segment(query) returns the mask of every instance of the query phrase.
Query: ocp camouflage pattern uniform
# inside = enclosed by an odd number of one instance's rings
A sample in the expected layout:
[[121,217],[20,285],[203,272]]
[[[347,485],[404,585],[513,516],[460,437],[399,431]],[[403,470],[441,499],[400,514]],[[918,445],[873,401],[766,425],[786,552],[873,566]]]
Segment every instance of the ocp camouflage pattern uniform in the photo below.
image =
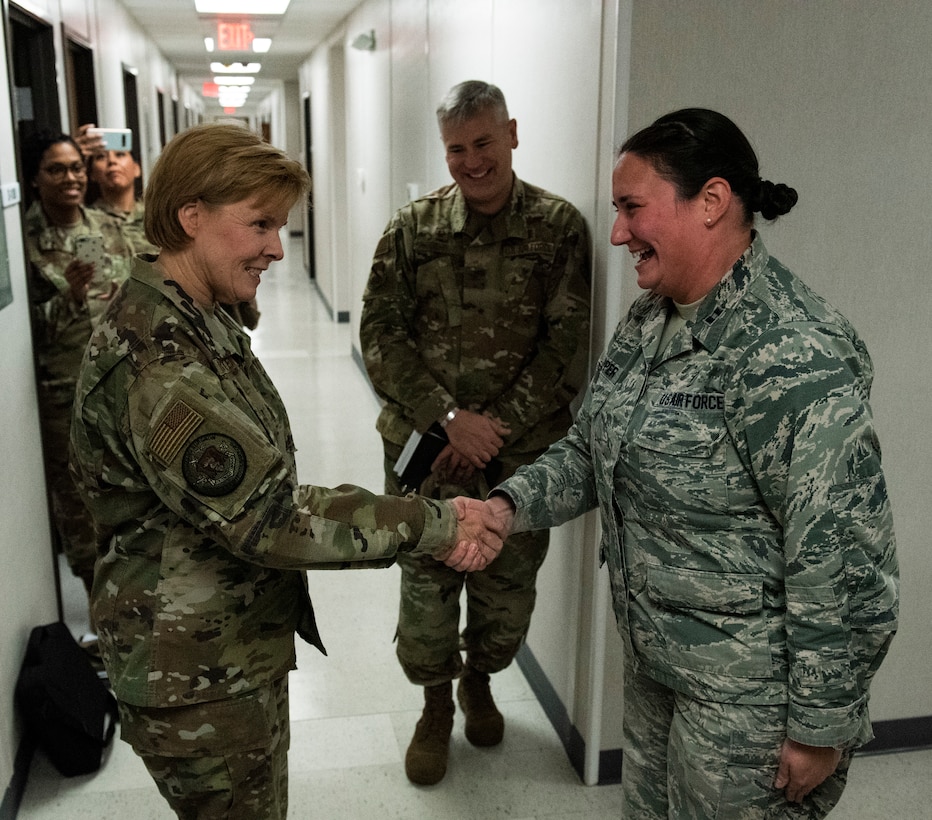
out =
[[127,212],[113,207],[103,199],[99,198],[92,203],[93,208],[103,211],[115,219],[119,225],[125,240],[131,246],[133,254],[142,253],[157,253],[158,249],[146,239],[144,229],[144,216],[145,210],[143,202],[138,200],[134,203],[133,211]]
[[[499,476],[480,474],[463,486],[426,479],[419,492],[439,499],[462,495],[484,497],[491,483],[533,459],[568,429],[571,419],[569,406],[585,382],[589,331],[590,257],[588,231],[578,210],[563,199],[515,178],[510,202],[494,218],[471,214],[458,185],[450,184],[404,206],[393,216],[376,250],[364,301],[360,334],[364,361],[375,389],[386,402],[376,424],[385,448],[386,492],[402,493],[392,468],[413,429],[423,432],[454,406],[497,416],[512,429],[498,455]],[[489,569],[464,576],[413,555],[399,557],[402,579],[397,655],[408,678],[417,685],[434,686],[460,675],[459,597],[465,583],[468,602],[468,622],[462,637],[470,666],[490,674],[508,666],[526,636],[535,600],[535,579],[548,547],[548,532],[515,535]]]
[[[307,589],[306,569],[390,565],[399,549],[446,556],[456,535],[456,518],[449,503],[381,496],[347,485],[332,489],[297,484],[291,427],[279,395],[250,348],[248,337],[222,310],[202,311],[173,283],[164,280],[147,255],[135,259],[133,274],[92,337],[81,374],[72,427],[72,466],[99,532],[99,556],[92,599],[104,661],[121,710],[122,736],[142,756],[165,796],[182,817],[201,791],[211,800],[242,776],[253,793],[243,817],[286,817],[287,672],[295,666],[294,632],[323,651]],[[197,817],[230,817],[221,809]]]
[[[49,224],[38,200],[31,205],[25,216],[24,231],[30,279],[29,288],[32,305],[40,415],[46,471],[54,522],[61,547],[72,570],[90,592],[96,553],[92,523],[69,474],[67,454],[71,413],[76,382],[84,349],[94,326],[109,304],[105,298],[111,291],[112,283],[121,283],[129,275],[131,252],[115,221],[106,214],[91,208],[82,208],[82,220],[74,226],[63,228]],[[72,298],[63,272],[75,257],[75,236],[97,234],[104,238],[105,262],[95,273],[85,302],[79,306]]]
[[[696,818],[822,817],[841,795],[849,758],[797,808],[772,786],[784,737],[809,745],[852,749],[872,738],[868,709],[869,683],[888,650],[898,622],[898,573],[892,517],[868,400],[874,370],[864,345],[849,322],[773,258],[757,236],[729,275],[703,301],[694,320],[659,351],[659,341],[672,304],[653,293],[638,298],[604,354],[573,428],[538,461],[501,486],[516,503],[518,530],[557,525],[599,505],[603,532],[601,552],[610,569],[615,614],[625,649],[625,754],[623,772],[625,816]],[[677,746],[667,762],[667,741],[671,736]]]

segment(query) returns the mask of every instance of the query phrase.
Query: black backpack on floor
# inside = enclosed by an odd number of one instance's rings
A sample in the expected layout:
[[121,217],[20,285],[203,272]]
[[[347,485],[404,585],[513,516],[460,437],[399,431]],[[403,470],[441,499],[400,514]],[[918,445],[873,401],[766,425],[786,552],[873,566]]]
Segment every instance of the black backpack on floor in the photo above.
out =
[[79,646],[64,623],[56,622],[32,629],[15,691],[15,698],[27,730],[62,775],[73,776],[92,773],[100,768],[103,752],[113,738],[118,718],[116,700],[104,682],[100,679],[85,651]]

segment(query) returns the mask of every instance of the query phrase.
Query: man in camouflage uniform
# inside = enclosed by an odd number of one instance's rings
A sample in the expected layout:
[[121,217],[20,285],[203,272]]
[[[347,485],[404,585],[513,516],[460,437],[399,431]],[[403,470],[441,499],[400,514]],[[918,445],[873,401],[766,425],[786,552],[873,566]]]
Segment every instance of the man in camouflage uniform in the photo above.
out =
[[[601,360],[572,430],[535,463],[498,487],[489,503],[514,502],[516,531],[557,525],[598,506],[602,522],[602,556],[609,566],[615,612],[625,651],[625,816],[695,818],[821,817],[839,800],[852,749],[872,738],[868,707],[870,680],[885,656],[898,622],[897,566],[892,519],[868,402],[873,370],[867,351],[851,325],[771,256],[757,235],[728,275],[661,346],[671,300],[652,292],[636,301]],[[805,744],[841,756],[835,772],[797,803],[776,776],[783,743]],[[728,776],[728,765],[753,773],[754,777]],[[668,760],[694,762],[668,773]]]
[[[84,349],[95,325],[108,305],[110,296],[129,273],[132,251],[115,220],[102,212],[76,203],[71,211],[78,220],[66,225],[52,220],[47,212],[57,212],[52,203],[39,200],[32,202],[24,217],[24,234],[30,278],[29,283],[37,364],[38,398],[48,485],[56,534],[71,569],[90,593],[96,555],[92,523],[68,471],[68,441],[75,386]],[[75,238],[89,234],[103,237],[104,257],[94,270],[89,285],[72,285],[64,273],[75,260]],[[70,138],[60,134],[58,139],[37,137],[34,158],[28,149],[24,162],[24,175],[33,180],[48,173],[45,146],[70,145]],[[65,185],[69,178],[83,193],[87,176],[77,161],[74,170],[60,177]],[[57,183],[45,179],[35,186],[42,193]]]
[[[516,127],[499,88],[470,80],[453,88],[438,108],[438,121],[453,182],[397,211],[377,247],[365,296],[360,330],[363,356],[372,383],[385,404],[377,422],[385,453],[386,492],[400,494],[404,491],[393,468],[411,433],[442,424],[449,441],[418,491],[431,497],[484,496],[495,482],[534,458],[566,431],[571,421],[569,405],[584,383],[589,333],[590,257],[588,232],[580,213],[567,201],[514,177],[511,153],[517,145]],[[521,534],[510,539],[491,570],[462,576],[413,554],[398,558],[402,573],[397,655],[410,682],[425,687],[425,708],[406,756],[406,776],[420,785],[438,782],[445,774],[453,719],[452,680],[462,675],[457,694],[466,716],[466,737],[477,746],[495,745],[502,739],[503,719],[491,696],[488,676],[509,666],[526,635],[535,601],[535,578],[547,552],[548,532]],[[466,587],[467,624],[460,637],[460,593]]]

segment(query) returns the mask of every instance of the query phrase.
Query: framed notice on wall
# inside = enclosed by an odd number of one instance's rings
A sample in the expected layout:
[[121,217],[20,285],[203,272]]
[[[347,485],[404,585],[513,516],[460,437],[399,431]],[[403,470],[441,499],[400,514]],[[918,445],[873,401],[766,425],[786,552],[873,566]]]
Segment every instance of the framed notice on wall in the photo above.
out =
[[[5,232],[5,220],[2,209],[0,209],[0,309],[2,309],[12,302],[12,290],[10,278],[10,271],[9,256]],[[20,201],[18,195],[14,197],[9,197],[13,201],[10,204]],[[3,208],[7,205],[6,199],[9,198],[4,196]],[[2,185],[0,185],[0,191],[4,190]]]
[[12,291],[10,277],[10,271],[9,256],[5,233],[5,221],[2,210],[0,210],[0,309],[2,309],[12,302]]

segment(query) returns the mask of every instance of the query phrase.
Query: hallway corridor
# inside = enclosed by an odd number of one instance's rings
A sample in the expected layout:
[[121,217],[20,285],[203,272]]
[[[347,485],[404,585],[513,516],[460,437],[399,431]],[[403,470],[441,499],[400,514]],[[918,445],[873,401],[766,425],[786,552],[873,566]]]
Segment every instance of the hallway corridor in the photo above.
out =
[[[417,787],[406,781],[403,757],[420,712],[421,690],[408,684],[395,660],[393,639],[398,597],[398,569],[309,573],[310,587],[328,658],[298,641],[298,670],[291,673],[290,813],[293,820],[495,820],[607,820],[621,816],[619,786],[583,787],[556,734],[516,664],[493,678],[493,691],[507,722],[504,742],[498,748],[482,749],[471,746],[463,736],[462,715],[457,712],[447,777],[435,787]],[[252,345],[285,399],[295,437],[300,481],[331,486],[349,482],[377,491],[382,487],[381,447],[374,425],[379,404],[351,355],[351,325],[333,323],[302,268],[300,240],[291,239],[285,260],[265,273],[258,295],[261,317]],[[24,820],[169,820],[173,817],[142,765],[127,745],[116,740],[102,769],[93,776],[62,779],[40,752],[36,755],[19,815]],[[928,816],[932,798],[932,749],[908,754],[865,757],[854,761],[851,787],[833,816],[843,820],[891,817],[903,820]],[[62,581],[77,592],[66,601],[71,626],[80,635],[84,606],[77,582],[68,575]]]

